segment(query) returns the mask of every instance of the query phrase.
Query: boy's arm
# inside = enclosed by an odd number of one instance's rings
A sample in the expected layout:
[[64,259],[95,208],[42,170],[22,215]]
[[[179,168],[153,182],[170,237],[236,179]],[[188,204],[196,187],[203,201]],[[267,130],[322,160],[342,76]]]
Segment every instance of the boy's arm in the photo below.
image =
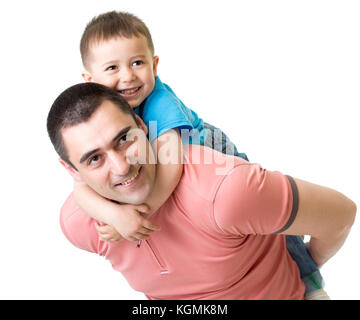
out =
[[306,234],[311,236],[308,249],[310,254],[319,267],[320,267],[336,253],[341,248],[349,233],[355,217],[356,209],[355,203],[337,191],[294,178],[298,192],[298,210],[295,219],[289,228],[284,231],[283,234],[298,235]]
[[152,213],[159,209],[170,196],[175,189],[179,182],[182,174],[183,167],[182,160],[183,154],[182,143],[178,129],[172,129],[161,135],[152,142],[153,149],[156,151],[157,157],[156,178],[154,188],[147,202],[150,207]]
[[143,214],[149,213],[149,208],[145,205],[140,205],[118,204],[102,197],[86,184],[82,182],[75,182],[73,195],[78,206],[90,216],[95,219],[110,226],[114,227],[121,236],[130,241],[142,240],[147,238],[152,232],[159,229],[156,225],[152,224],[149,220],[144,217]]
[[[142,240],[147,238],[153,231],[159,230],[159,227],[153,224],[142,215],[150,213],[148,206],[150,206],[151,212],[155,212],[169,197],[176,187],[180,179],[182,172],[182,143],[178,129],[170,130],[166,132],[153,141],[153,147],[156,151],[157,155],[157,167],[155,185],[152,193],[148,199],[147,204],[139,205],[135,205],[117,204],[109,200],[104,198],[93,190],[83,182],[75,182],[73,195],[80,208],[93,218],[99,221],[115,228],[121,236],[130,241]],[[116,241],[106,228],[101,227],[97,229],[102,240],[108,240]],[[112,229],[111,234],[117,234]],[[101,235],[100,230],[104,230]]]

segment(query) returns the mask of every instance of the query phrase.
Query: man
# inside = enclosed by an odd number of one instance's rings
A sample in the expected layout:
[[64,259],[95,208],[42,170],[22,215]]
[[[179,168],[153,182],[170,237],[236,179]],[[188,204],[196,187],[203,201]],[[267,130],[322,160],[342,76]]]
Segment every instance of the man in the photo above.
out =
[[[286,251],[284,234],[298,235],[311,234],[309,252],[320,267],[337,252],[345,241],[355,217],[356,207],[354,203],[339,192],[284,175],[278,172],[272,172],[238,158],[231,158],[208,148],[193,145],[184,150],[183,174],[177,187],[171,196],[150,219],[162,229],[154,233],[139,247],[128,241],[114,243],[104,242],[99,239],[95,221],[79,209],[70,195],[61,211],[61,225],[64,233],[71,242],[79,248],[105,256],[112,264],[114,269],[120,271],[135,290],[143,292],[150,299],[304,299],[304,285],[300,278],[298,268]],[[120,203],[144,204],[152,191],[156,177],[156,164],[152,163],[153,155],[149,142],[132,134],[140,129],[146,133],[147,129],[141,120],[118,94],[110,89],[96,83],[86,83],[73,86],[62,93],[53,104],[48,117],[48,130],[50,138],[61,158],[61,162],[75,180],[84,182],[104,197]],[[219,160],[231,159],[234,165],[223,175],[216,174],[224,162]]]

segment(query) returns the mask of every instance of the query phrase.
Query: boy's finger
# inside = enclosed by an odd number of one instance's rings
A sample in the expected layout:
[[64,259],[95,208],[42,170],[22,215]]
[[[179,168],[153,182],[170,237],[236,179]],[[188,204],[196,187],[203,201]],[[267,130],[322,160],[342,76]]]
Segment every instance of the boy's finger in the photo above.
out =
[[157,230],[154,230],[150,229],[143,227],[138,231],[138,232],[145,235],[149,235],[155,231]]
[[138,240],[145,240],[149,238],[149,235],[147,234],[139,233],[139,232],[135,234],[135,238]]
[[151,211],[149,207],[147,205],[143,204],[144,205],[138,205],[136,208],[136,210],[142,213],[149,214]]
[[100,240],[104,241],[108,241],[110,238],[110,236],[108,235],[99,235]]
[[98,234],[103,236],[111,234],[105,230],[97,230]]
[[94,224],[97,231],[99,232],[103,232],[109,228],[109,226],[107,225],[100,225],[99,223],[95,222]]
[[153,231],[157,231],[160,230],[160,227],[154,224],[148,220],[144,220],[143,227],[144,227]]
[[102,240],[101,237],[107,234],[107,232],[103,229],[105,228],[101,226],[96,223],[95,222],[95,227],[98,234],[100,238],[100,240]]

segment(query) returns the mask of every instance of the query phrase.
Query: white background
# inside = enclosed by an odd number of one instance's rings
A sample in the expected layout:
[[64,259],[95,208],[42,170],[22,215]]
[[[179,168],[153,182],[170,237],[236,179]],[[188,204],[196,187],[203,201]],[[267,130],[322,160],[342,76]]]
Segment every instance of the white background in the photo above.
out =
[[[160,55],[159,74],[162,80],[170,85],[187,106],[193,109],[205,120],[223,129],[236,144],[239,150],[246,152],[252,161],[260,163],[270,170],[279,170],[287,174],[339,190],[360,205],[359,184],[360,176],[359,169],[360,45],[360,5],[358,1],[208,1],[156,1],[119,1],[18,1],[0,2],[1,63],[1,158],[0,299],[144,299],[143,295],[132,290],[120,274],[112,270],[110,264],[102,258],[75,248],[64,238],[59,226],[59,209],[72,187],[71,179],[59,163],[46,133],[46,116],[53,101],[66,87],[82,81],[80,74],[82,70],[79,51],[79,40],[86,23],[95,15],[111,10],[125,10],[137,15],[145,21],[152,33],[157,55]],[[323,267],[322,272],[327,284],[326,288],[332,299],[360,299],[359,223],[357,219],[350,235],[341,251]]]

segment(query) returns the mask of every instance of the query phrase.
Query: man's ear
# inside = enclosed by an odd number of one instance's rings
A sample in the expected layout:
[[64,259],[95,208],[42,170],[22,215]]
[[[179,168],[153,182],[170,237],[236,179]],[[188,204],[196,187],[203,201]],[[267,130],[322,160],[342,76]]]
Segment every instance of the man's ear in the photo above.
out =
[[92,78],[91,74],[87,71],[83,71],[81,74],[82,78],[87,82],[92,82]]
[[68,172],[73,178],[76,182],[82,182],[82,178],[80,176],[79,172],[76,170],[70,165],[65,161],[63,159],[59,158],[59,161]]
[[141,118],[141,117],[135,114],[135,116],[138,122],[139,126],[139,128],[143,130],[145,133],[146,136],[148,132],[148,129],[146,125],[142,119]]

